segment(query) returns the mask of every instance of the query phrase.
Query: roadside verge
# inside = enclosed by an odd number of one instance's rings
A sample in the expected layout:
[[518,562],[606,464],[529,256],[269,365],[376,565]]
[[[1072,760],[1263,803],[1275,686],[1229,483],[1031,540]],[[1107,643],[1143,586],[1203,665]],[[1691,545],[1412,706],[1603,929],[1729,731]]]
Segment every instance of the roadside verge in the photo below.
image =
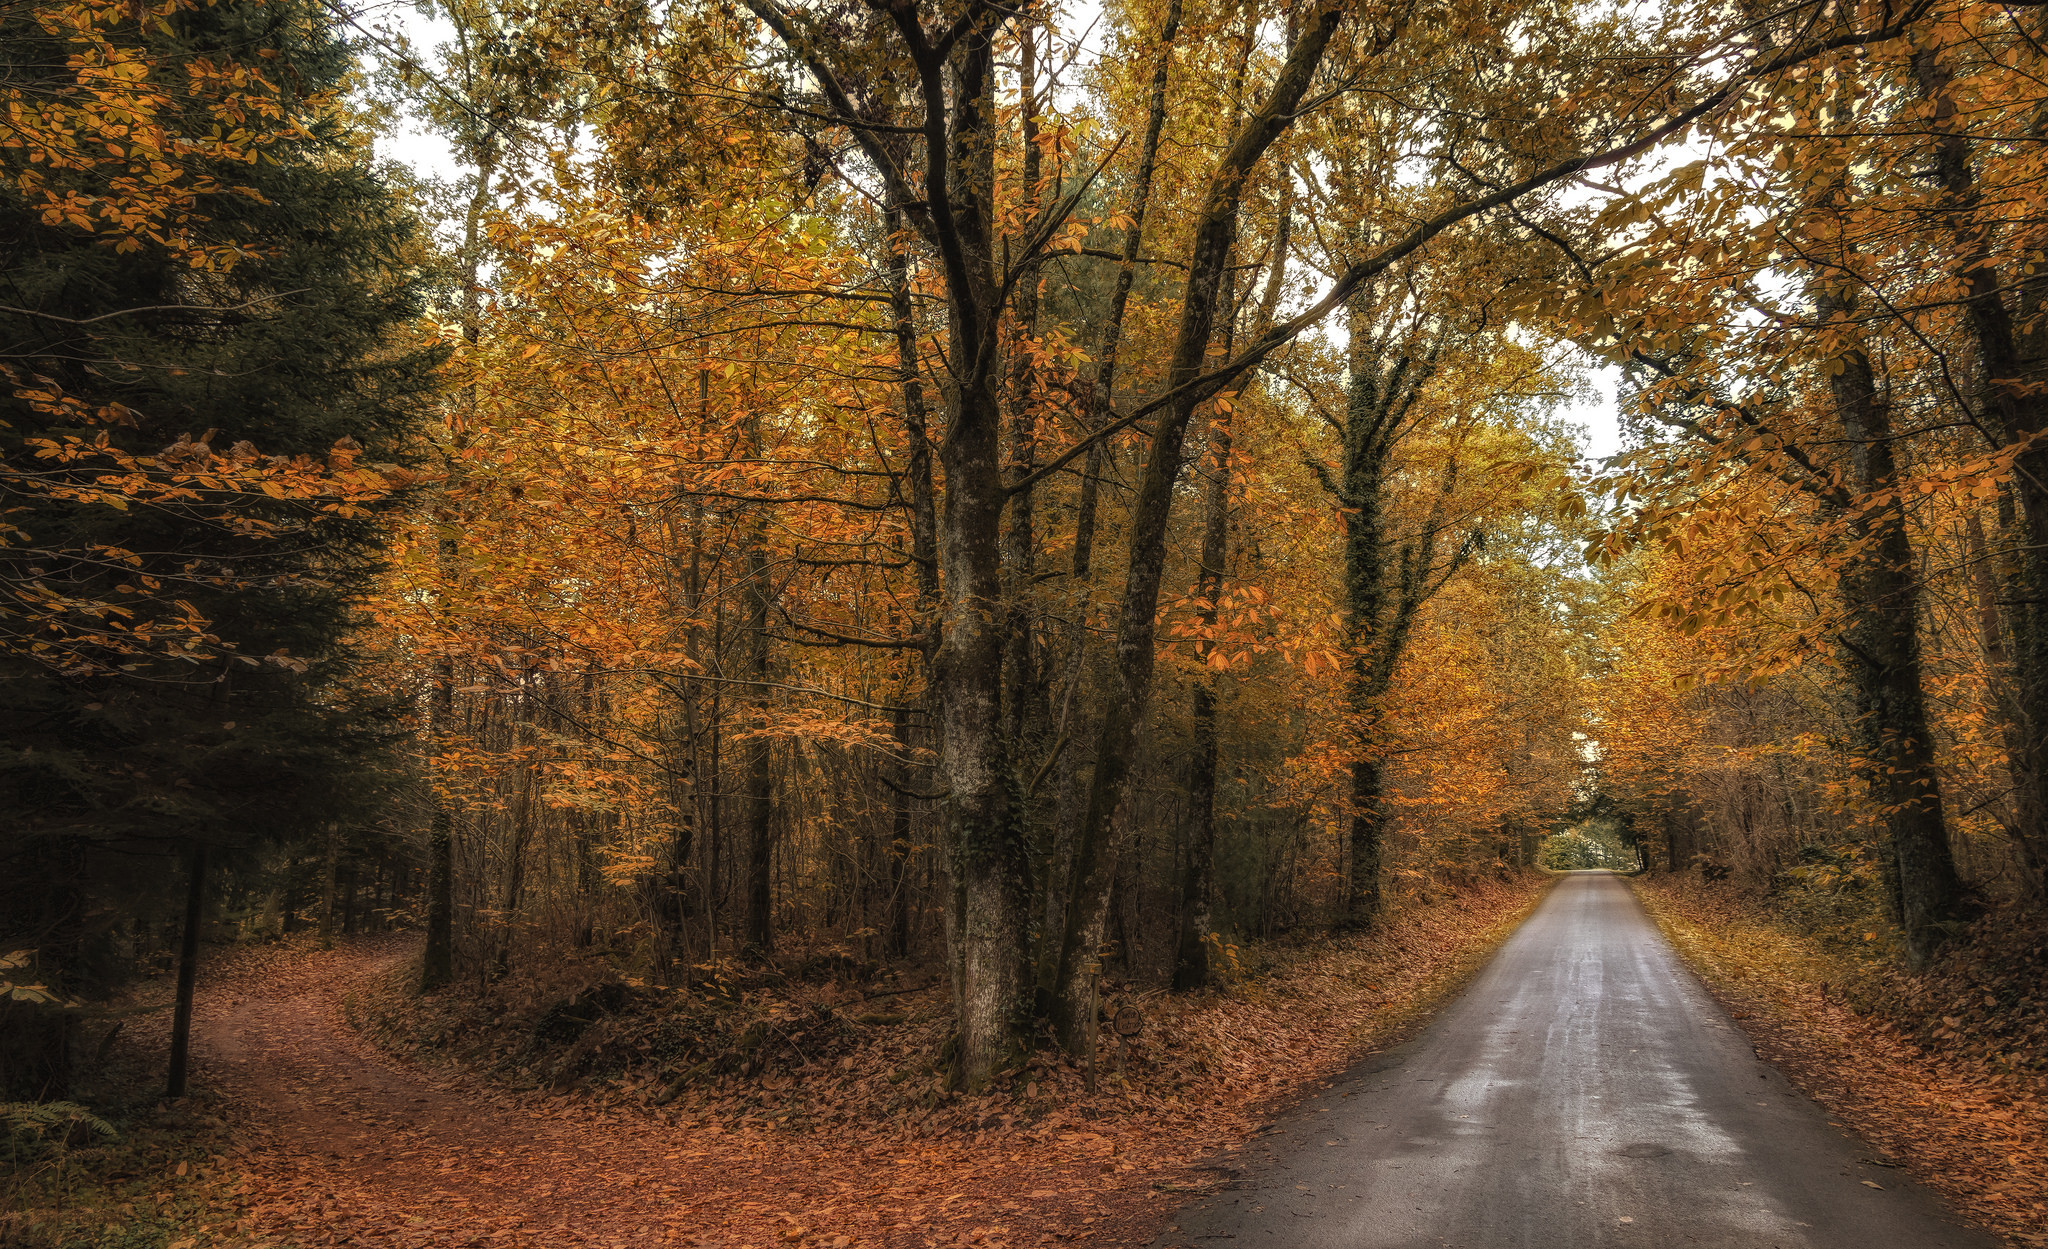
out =
[[[404,948],[361,942],[330,952],[283,946],[235,952],[209,966],[199,1026],[207,1123],[136,1141],[141,1152],[76,1157],[62,1184],[20,1190],[0,1221],[0,1244],[175,1249],[406,1249],[470,1245],[509,1249],[725,1244],[732,1249],[916,1249],[937,1244],[996,1249],[1143,1245],[1181,1202],[1230,1182],[1235,1152],[1281,1107],[1415,1030],[1456,993],[1543,896],[1546,877],[1488,880],[1397,914],[1373,933],[1247,951],[1260,972],[1201,994],[1128,993],[1137,1027],[1107,1048],[1092,1095],[1073,1065],[1043,1055],[1019,1086],[983,1097],[946,1096],[883,1114],[858,1089],[873,1073],[850,1067],[725,1081],[753,1092],[656,1105],[648,1086],[524,1092],[475,1073],[402,1061],[345,1022],[343,1002],[403,964]],[[130,1190],[140,1183],[158,1192],[146,1210]]]
[[1636,893],[1669,940],[1750,1037],[1760,1058],[1774,1066],[1874,1148],[1871,1162],[1901,1169],[1944,1196],[1956,1209],[2023,1246],[2048,1246],[2048,1094],[2039,1079],[2019,1072],[1989,1070],[1922,1047],[1888,1019],[1857,1011],[1842,1000],[1838,987],[1850,972],[1818,942],[1770,922],[1693,880],[1648,876],[1632,882]]

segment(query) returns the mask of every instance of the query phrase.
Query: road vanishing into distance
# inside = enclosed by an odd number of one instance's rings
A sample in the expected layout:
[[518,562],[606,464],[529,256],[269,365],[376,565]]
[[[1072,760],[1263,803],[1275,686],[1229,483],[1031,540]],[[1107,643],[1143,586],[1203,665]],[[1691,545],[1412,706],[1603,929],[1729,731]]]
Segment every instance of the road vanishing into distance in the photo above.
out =
[[1746,1038],[1668,946],[1621,878],[1591,871],[1566,875],[1467,990],[1414,1041],[1370,1059],[1311,1098],[1245,1149],[1236,1182],[1183,1210],[1155,1245],[1221,1249],[1571,1249],[1583,1246],[1640,1246],[1646,1249],[1992,1249],[2000,1241],[1964,1225],[1900,1172],[1868,1161],[1873,1153],[1756,1057]]

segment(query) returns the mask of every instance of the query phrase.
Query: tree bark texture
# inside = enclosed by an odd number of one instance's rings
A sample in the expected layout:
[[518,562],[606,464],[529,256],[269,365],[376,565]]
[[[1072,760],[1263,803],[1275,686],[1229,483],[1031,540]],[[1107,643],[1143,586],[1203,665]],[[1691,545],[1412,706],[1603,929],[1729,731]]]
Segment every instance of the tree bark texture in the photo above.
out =
[[961,1084],[976,1089],[1020,1060],[1026,1047],[1026,913],[1024,833],[1002,714],[1004,604],[1000,523],[1006,494],[1001,461],[1001,402],[996,377],[1001,296],[990,241],[995,148],[989,130],[997,16],[986,14],[954,43],[949,84],[946,55],[930,42],[913,8],[891,11],[919,69],[927,160],[926,198],[945,277],[953,365],[944,384],[948,422],[939,455],[947,486],[937,537],[942,589],[939,644],[931,669],[942,747],[946,863],[958,1023],[957,1071]]
[[[1033,602],[1036,544],[1034,491],[1027,485],[1009,495],[1003,554],[1009,598],[1005,636],[1005,730],[1014,766],[1025,766],[1032,752],[1032,739],[1044,728],[1044,688],[1039,676],[1034,637],[1037,622]],[[1039,264],[1029,258],[1022,264],[1011,306],[1008,478],[1019,482],[1035,471],[1039,373],[1035,359],[1039,314]],[[1038,144],[1036,36],[1028,9],[1019,26],[1021,163],[1026,212],[1034,218],[1040,210],[1041,151]]]
[[1440,576],[1434,566],[1445,501],[1454,482],[1454,467],[1446,474],[1421,532],[1403,538],[1395,533],[1388,513],[1393,458],[1440,359],[1441,345],[1429,347],[1419,359],[1405,353],[1383,368],[1367,328],[1369,308],[1362,297],[1352,303],[1349,372],[1337,474],[1323,474],[1323,484],[1343,513],[1346,618],[1351,659],[1346,692],[1357,754],[1351,768],[1343,925],[1356,928],[1369,926],[1381,917],[1386,767],[1377,733],[1386,700],[1421,606],[1470,555],[1477,535],[1469,536]]
[[[1214,887],[1215,809],[1219,752],[1216,679],[1206,670],[1196,679],[1192,696],[1193,759],[1188,790],[1190,816],[1178,912],[1178,937],[1172,984],[1177,991],[1191,990],[1206,983],[1210,973],[1208,956],[1213,922],[1211,895]],[[1227,556],[1230,469],[1232,446],[1229,415],[1220,413],[1211,424],[1209,453],[1213,472],[1206,497],[1200,568],[1197,577],[1198,620],[1211,633],[1217,624]]]
[[[888,252],[886,271],[900,376],[907,450],[903,492],[910,520],[911,553],[917,590],[917,626],[929,639],[935,632],[934,618],[940,597],[933,463],[909,282],[907,242],[902,236],[905,228],[902,209],[892,199],[885,212]],[[889,862],[891,896],[889,950],[898,957],[908,954],[913,934],[908,880],[913,852],[910,757],[914,748],[909,707],[899,707],[892,713],[893,733],[904,762],[897,770],[897,786],[892,790]],[[930,641],[918,653],[928,686],[933,647]]]
[[[1170,0],[1161,28],[1148,99],[1146,128],[1125,214],[1130,223],[1123,236],[1120,262],[1095,354],[1097,365],[1090,392],[1090,433],[1111,419],[1121,337],[1142,245],[1165,120],[1168,78],[1182,18],[1181,0]],[[1049,1015],[1071,901],[1069,891],[1078,826],[1085,811],[1085,796],[1074,793],[1087,751],[1068,747],[1058,759],[1060,808],[1045,875],[1043,925],[1037,958],[1036,1011],[1041,1016]],[[1097,438],[1087,449],[1079,488],[1069,575],[1071,614],[1064,670],[1060,679],[1064,720],[1072,717],[1086,667],[1092,598],[1092,555],[1096,533],[1101,479],[1107,452],[1106,441]]]
[[[1935,107],[1934,125],[1943,133],[1937,143],[1935,170],[1944,192],[1942,208],[1955,247],[1965,320],[1975,346],[1980,419],[2007,448],[2019,446],[2008,495],[2014,530],[2006,542],[2001,579],[2009,643],[1997,634],[1997,599],[1986,600],[1991,622],[1986,651],[2004,671],[2008,691],[1998,700],[2014,791],[2012,835],[2026,889],[2037,898],[2048,892],[2048,606],[2048,440],[2048,398],[2041,385],[2048,380],[2048,333],[2040,315],[2048,309],[2048,277],[2024,274],[2008,284],[1991,257],[1991,234],[1973,215],[1979,201],[1968,139],[1953,128],[1958,107],[1948,93],[1953,74],[1935,48],[1917,50],[1912,63],[1922,99]],[[2018,292],[2019,316],[2015,316],[2008,287]]]
[[[1855,730],[1866,786],[1895,863],[1898,916],[1912,963],[1922,966],[1943,936],[1942,925],[1956,917],[1963,894],[1948,838],[1924,692],[1919,629],[1920,588],[1898,485],[1888,409],[1879,394],[1870,358],[1860,346],[1850,346],[1830,362],[1829,392],[1850,448],[1851,477],[1862,499],[1847,518],[1852,551],[1841,576],[1841,592],[1850,617],[1840,639],[1844,665],[1855,692]],[[1840,298],[1822,287],[1816,294],[1816,309],[1824,324],[1852,312]]]

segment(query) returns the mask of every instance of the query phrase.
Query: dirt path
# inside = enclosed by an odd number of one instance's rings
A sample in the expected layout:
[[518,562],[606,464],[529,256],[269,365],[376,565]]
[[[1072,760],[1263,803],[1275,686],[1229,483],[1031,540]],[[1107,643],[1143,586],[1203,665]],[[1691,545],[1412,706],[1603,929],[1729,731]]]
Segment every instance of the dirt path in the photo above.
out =
[[852,1245],[1142,1243],[1167,1204],[1155,1183],[1186,1175],[1171,1159],[1120,1154],[1116,1140],[1067,1124],[936,1141],[842,1132],[743,1136],[674,1124],[642,1111],[593,1111],[563,1098],[561,1111],[519,1104],[464,1081],[437,1078],[392,1061],[342,1022],[341,998],[412,953],[387,939],[325,953],[297,951],[226,971],[205,991],[195,1026],[200,1077],[227,1094],[249,1136],[242,1229],[305,1246],[708,1246],[846,1249]]

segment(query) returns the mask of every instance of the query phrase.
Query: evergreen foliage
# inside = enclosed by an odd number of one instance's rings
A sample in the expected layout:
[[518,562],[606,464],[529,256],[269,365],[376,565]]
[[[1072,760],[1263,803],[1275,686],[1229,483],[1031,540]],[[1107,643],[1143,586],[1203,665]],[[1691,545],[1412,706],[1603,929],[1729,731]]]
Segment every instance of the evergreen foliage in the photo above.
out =
[[[199,479],[180,497],[164,497],[161,481],[180,470],[323,472],[405,456],[442,354],[406,336],[422,308],[426,278],[412,217],[368,163],[334,97],[350,58],[316,7],[291,0],[234,0],[101,30],[188,111],[170,120],[173,132],[204,136],[217,123],[224,97],[179,89],[209,73],[246,83],[221,67],[257,67],[275,90],[246,88],[250,132],[268,128],[239,161],[192,142],[180,177],[207,190],[143,237],[56,212],[27,190],[30,152],[0,148],[0,363],[10,384],[0,398],[9,528],[0,528],[0,722],[0,948],[35,948],[42,980],[69,993],[103,987],[132,953],[161,947],[180,882],[174,855],[200,845],[233,854],[262,841],[300,837],[345,813],[398,727],[396,701],[371,687],[342,646],[383,544],[375,506]],[[78,92],[87,79],[49,81],[76,42],[31,4],[0,7],[0,86]],[[61,1020],[19,1012],[0,1021],[1,1089],[29,1097],[61,1094],[67,1044]],[[82,166],[55,171],[73,202],[104,204],[120,190],[119,172]],[[37,453],[70,437],[108,449],[69,468]],[[107,460],[137,465],[133,503],[108,488]]]

